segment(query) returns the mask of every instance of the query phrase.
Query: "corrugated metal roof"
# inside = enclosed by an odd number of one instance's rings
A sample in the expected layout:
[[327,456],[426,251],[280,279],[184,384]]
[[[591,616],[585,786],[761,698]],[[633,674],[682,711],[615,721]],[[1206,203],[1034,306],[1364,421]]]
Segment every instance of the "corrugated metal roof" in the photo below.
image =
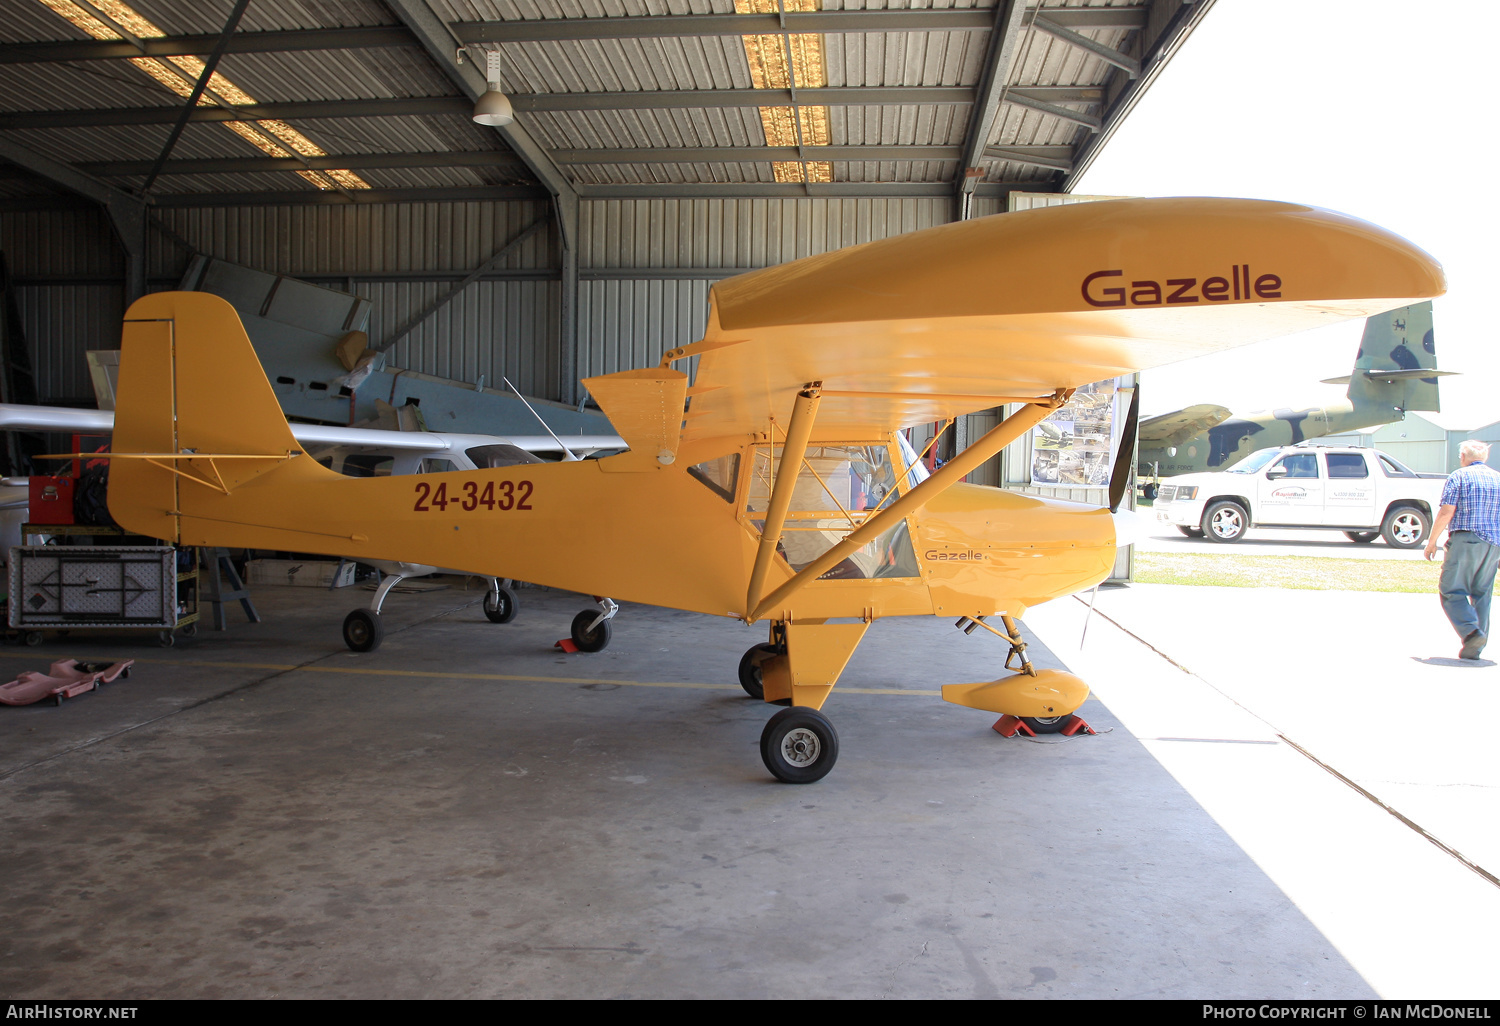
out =
[[[701,150],[766,146],[767,127],[758,106],[722,106],[717,93],[753,89],[744,36],[711,34],[555,39],[476,44],[465,48],[470,61],[493,49],[503,54],[502,85],[515,96],[562,96],[580,109],[521,111],[517,121],[544,151],[658,148]],[[444,162],[444,153],[506,152],[501,136],[455,113],[341,116],[338,101],[451,97],[464,102],[453,74],[410,37],[385,35],[377,45],[351,47],[322,36],[319,49],[226,53],[218,72],[259,103],[320,103],[334,106],[297,111],[283,120],[328,154],[431,154],[430,167],[360,168],[354,172],[373,188],[450,188],[535,181],[519,162],[482,167]],[[848,90],[818,96],[819,129],[833,146],[964,147],[971,129],[972,102],[871,102],[864,89],[919,88],[978,89],[985,75],[990,30],[823,32],[820,53],[828,90]],[[0,119],[6,113],[178,107],[182,98],[125,60],[69,58],[29,63],[0,63]],[[1150,15],[1154,32],[1182,5],[1174,0],[1035,0],[1023,15],[1005,87],[1095,87],[1113,102],[1128,82],[1127,72],[1083,46],[1036,27],[1036,17],[1124,7]],[[674,16],[735,16],[735,0],[427,0],[432,10],[459,32],[470,22],[537,23]],[[313,187],[291,171],[230,169],[211,172],[174,162],[265,155],[221,123],[189,124],[155,193],[311,192]],[[666,159],[561,163],[562,174],[580,186],[775,182],[772,160],[715,159],[710,151]],[[171,125],[131,123],[128,113],[118,123],[54,128],[0,125],[0,143],[10,142],[78,164],[155,159]],[[258,0],[247,9],[238,35],[400,26],[391,9],[376,0]],[[871,160],[829,160],[807,145],[804,159],[831,164],[833,182],[954,184],[962,175],[961,160],[884,153]],[[1090,129],[1031,104],[1002,103],[983,145],[1085,147]],[[168,37],[217,35],[231,0],[130,0],[133,8]],[[0,16],[0,42],[15,44],[88,40],[88,35],[35,0],[9,0]],[[994,11],[994,0],[821,0],[824,12]],[[979,156],[985,181],[1057,187],[1067,170],[1021,160],[1013,153]],[[1133,59],[1143,56],[1143,28],[1079,23],[1068,23],[1079,37]],[[687,90],[703,92],[701,105],[657,108],[645,94]],[[1048,93],[1042,101],[1098,118],[1106,105]],[[127,188],[144,181],[139,172],[102,175]],[[644,94],[641,107],[617,95],[595,104],[596,94]],[[784,91],[768,90],[767,107],[788,103]],[[1195,0],[1199,15],[1213,0]]]

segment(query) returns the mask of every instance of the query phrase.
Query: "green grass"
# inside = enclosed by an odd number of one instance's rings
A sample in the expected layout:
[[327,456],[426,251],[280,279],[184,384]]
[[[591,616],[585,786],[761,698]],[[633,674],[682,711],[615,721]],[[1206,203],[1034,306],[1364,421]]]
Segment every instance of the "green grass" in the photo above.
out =
[[1143,583],[1230,587],[1261,587],[1294,589],[1424,593],[1436,595],[1441,561],[1353,559],[1275,555],[1182,554],[1147,552],[1135,556],[1136,580]]

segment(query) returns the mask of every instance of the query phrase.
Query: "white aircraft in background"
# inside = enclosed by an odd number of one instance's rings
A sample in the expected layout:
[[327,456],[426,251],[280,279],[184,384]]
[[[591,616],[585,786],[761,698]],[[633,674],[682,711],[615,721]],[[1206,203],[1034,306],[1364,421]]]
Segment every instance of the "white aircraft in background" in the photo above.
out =
[[[451,472],[548,462],[536,454],[546,453],[567,461],[627,448],[618,435],[569,436],[565,441],[550,431],[545,435],[503,436],[296,423],[289,425],[295,438],[317,462],[347,476],[368,477]],[[87,435],[113,432],[114,412],[0,403],[0,430],[39,431]],[[404,579],[449,571],[435,566],[405,562],[369,561],[384,576],[370,603],[375,627],[352,611],[344,625],[344,640],[351,649],[368,652],[379,646],[383,634],[379,616],[386,595]],[[596,597],[598,609],[581,612],[574,622],[573,641],[581,651],[600,651],[610,642],[609,623],[619,607],[607,597]],[[20,543],[19,530],[27,508],[26,478],[7,478],[0,499],[0,513],[6,514],[5,549]],[[508,583],[492,577],[484,605],[485,615],[494,623],[508,623],[517,613],[517,600]],[[394,423],[404,422],[398,411]]]

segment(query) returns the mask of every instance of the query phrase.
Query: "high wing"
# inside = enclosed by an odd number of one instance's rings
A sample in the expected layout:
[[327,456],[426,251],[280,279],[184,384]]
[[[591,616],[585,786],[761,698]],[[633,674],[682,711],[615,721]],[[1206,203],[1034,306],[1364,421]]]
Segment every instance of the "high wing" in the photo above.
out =
[[[500,436],[394,430],[293,423],[289,426],[295,438],[303,447],[326,446],[343,446],[404,452],[437,457],[465,451],[471,448],[498,443],[510,444],[533,453],[564,452],[563,444],[550,436]],[[112,411],[87,410],[0,403],[0,430],[26,430],[83,433],[108,433],[113,431],[114,415]],[[568,450],[578,454],[617,450],[625,445],[619,436],[570,436],[563,439]]]
[[1154,447],[1176,446],[1230,418],[1233,414],[1228,408],[1213,404],[1197,404],[1171,413],[1156,416],[1141,421],[1138,431],[1138,436],[1142,443],[1149,443]]
[[[652,409],[646,384],[632,390],[630,404],[650,425],[617,416],[597,385],[622,375],[593,379],[589,387],[622,435],[655,438],[673,392],[683,389],[692,399],[681,441],[763,433],[771,420],[785,418],[799,389],[820,381],[824,399],[814,438],[879,437],[895,429],[1030,398],[1393,307],[1444,292],[1443,270],[1431,256],[1386,230],[1341,214],[1298,204],[1228,199],[1132,199],[1053,207],[970,220],[823,254],[724,280],[715,286],[704,339],[668,353],[654,380],[662,401]],[[670,363],[700,357],[693,387]]]

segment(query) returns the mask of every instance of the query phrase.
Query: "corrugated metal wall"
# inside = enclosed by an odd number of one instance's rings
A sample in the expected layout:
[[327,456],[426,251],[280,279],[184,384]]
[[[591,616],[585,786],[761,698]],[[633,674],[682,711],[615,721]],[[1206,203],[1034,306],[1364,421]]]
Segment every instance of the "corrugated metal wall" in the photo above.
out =
[[[391,336],[457,283],[449,279],[476,269],[536,219],[550,217],[547,203],[526,201],[367,204],[359,206],[177,209],[162,211],[162,220],[200,251],[261,270],[317,281],[371,299],[370,337],[375,344]],[[392,364],[424,373],[471,382],[498,383],[503,374],[528,394],[550,397],[555,392],[559,254],[550,227],[531,236],[495,267],[496,275],[528,275],[522,280],[480,280],[394,345],[389,354]],[[185,265],[185,251],[158,234],[153,244],[153,268],[178,269]]]
[[87,401],[94,397],[83,353],[91,349],[119,348],[124,295],[124,256],[102,209],[76,209],[11,212],[0,218],[0,245],[17,288],[15,296],[31,353],[39,394],[43,399]]
[[[799,199],[684,200],[597,200],[580,202],[581,274],[578,348],[580,377],[657,364],[665,351],[700,339],[707,319],[709,288],[718,276],[692,277],[680,273],[686,269],[746,269],[763,267],[950,221],[954,204],[947,198],[866,199],[807,198]],[[632,279],[630,270],[648,272]]]

